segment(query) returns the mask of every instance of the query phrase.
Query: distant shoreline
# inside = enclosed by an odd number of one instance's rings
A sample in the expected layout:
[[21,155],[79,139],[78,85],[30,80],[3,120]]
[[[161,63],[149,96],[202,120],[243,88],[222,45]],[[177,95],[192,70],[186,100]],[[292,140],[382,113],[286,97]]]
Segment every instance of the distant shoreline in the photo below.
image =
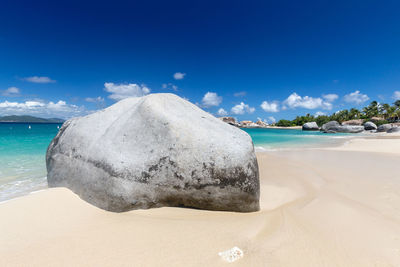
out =
[[267,126],[263,127],[238,127],[241,129],[282,129],[295,130],[302,129],[302,126],[291,126],[287,127],[283,126]]

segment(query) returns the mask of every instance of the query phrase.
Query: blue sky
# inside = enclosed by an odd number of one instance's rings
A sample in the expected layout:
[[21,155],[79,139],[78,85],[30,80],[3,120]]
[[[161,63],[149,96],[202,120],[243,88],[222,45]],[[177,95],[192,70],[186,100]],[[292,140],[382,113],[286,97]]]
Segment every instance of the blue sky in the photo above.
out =
[[345,108],[365,106],[370,100],[392,103],[400,94],[400,1],[164,1],[17,1],[2,1],[0,13],[0,115],[21,114],[67,118],[86,114],[100,108],[108,106],[125,97],[164,92],[176,93],[214,114],[227,114],[241,119],[292,119],[295,115],[329,113]]

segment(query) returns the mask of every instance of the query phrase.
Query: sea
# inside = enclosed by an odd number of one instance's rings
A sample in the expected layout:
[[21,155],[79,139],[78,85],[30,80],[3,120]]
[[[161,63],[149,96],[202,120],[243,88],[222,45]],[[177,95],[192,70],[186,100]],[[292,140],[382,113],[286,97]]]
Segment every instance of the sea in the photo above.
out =
[[[62,124],[24,123],[0,123],[0,202],[1,202],[36,191],[47,188],[46,169],[45,157],[47,148],[51,141],[56,135]],[[344,134],[325,134],[318,132],[304,132],[300,130],[292,129],[244,129],[252,138],[256,151],[267,151],[304,148],[309,148],[334,145],[350,135]]]

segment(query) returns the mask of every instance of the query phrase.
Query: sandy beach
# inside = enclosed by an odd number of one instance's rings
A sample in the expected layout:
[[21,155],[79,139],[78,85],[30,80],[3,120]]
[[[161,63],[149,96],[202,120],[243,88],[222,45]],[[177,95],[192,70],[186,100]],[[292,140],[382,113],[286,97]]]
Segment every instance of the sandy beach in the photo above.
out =
[[[374,138],[356,138],[340,147],[311,150],[277,151],[257,154],[261,175],[261,211],[252,213],[219,212],[179,208],[163,208],[116,213],[107,212],[88,204],[67,189],[62,188],[48,189],[5,202],[0,204],[0,266],[223,266],[227,265],[238,266],[400,266],[400,140],[395,136]],[[243,251],[244,257],[232,263],[224,262],[218,253],[236,246]]]

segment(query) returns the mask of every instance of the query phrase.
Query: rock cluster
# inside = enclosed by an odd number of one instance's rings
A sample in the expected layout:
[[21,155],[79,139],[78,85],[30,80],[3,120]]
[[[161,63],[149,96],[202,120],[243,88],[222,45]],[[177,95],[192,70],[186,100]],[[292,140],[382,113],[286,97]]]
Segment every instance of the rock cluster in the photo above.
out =
[[258,122],[248,121],[242,121],[240,122],[236,121],[236,119],[232,117],[220,117],[219,119],[231,125],[241,128],[267,128],[269,125],[267,123],[260,120],[256,121]]
[[327,133],[358,133],[364,131],[364,127],[362,126],[346,125],[342,125],[340,124],[336,121],[331,121],[327,123],[326,123],[321,127],[321,131]]

